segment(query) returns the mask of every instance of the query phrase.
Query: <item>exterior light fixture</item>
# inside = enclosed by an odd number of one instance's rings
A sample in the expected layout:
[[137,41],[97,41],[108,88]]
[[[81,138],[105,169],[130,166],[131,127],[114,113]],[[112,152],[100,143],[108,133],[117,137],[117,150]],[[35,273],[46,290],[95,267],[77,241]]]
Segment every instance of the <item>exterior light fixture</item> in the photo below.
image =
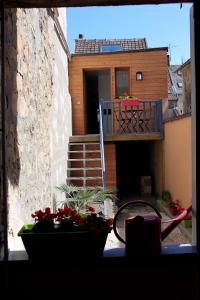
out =
[[143,73],[139,71],[136,73],[136,80],[143,80]]

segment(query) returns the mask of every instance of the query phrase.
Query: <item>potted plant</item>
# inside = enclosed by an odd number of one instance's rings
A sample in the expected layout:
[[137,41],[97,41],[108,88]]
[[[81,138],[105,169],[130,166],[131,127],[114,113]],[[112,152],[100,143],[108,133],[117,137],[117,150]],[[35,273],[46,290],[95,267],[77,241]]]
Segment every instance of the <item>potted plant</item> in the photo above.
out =
[[185,228],[189,228],[192,227],[192,216],[190,213],[188,216],[183,219],[181,223]]
[[171,200],[171,196],[170,192],[166,190],[167,191],[163,191],[162,194],[162,201],[164,205],[164,206],[168,206],[170,204]]
[[178,199],[174,200],[176,201],[171,200],[169,203],[169,209],[172,215],[175,216],[183,211],[183,208],[181,207],[180,200]]
[[[102,201],[107,194],[111,198],[115,198],[109,190],[104,191],[96,190],[91,191],[85,190],[81,190],[77,187],[67,185],[63,185],[58,188],[62,191],[65,191],[66,195],[66,200],[63,202],[61,207],[56,210],[56,212],[51,212],[50,208],[41,209],[34,212],[32,216],[34,219],[34,224],[27,224],[22,227],[18,234],[21,237],[30,260],[31,259],[63,259],[67,257],[74,257],[77,259],[82,259],[88,257],[102,257],[108,233],[112,230],[112,219],[105,216],[101,210],[97,210],[88,204],[94,199],[98,202]],[[97,197],[93,197],[96,193]]]

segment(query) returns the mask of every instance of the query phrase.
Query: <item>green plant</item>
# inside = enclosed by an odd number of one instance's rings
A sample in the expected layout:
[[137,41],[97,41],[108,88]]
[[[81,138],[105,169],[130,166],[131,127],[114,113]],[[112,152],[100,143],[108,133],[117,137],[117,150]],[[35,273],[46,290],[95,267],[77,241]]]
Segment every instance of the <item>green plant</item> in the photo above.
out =
[[171,196],[170,192],[166,190],[167,191],[163,191],[162,194],[162,200],[167,207],[171,201]]
[[59,190],[64,193],[66,197],[65,200],[60,202],[62,207],[66,207],[76,209],[77,211],[81,211],[87,208],[87,206],[88,206],[93,203],[97,203],[102,204],[104,200],[109,199],[113,200],[114,201],[118,200],[113,190],[111,189],[104,189],[106,190],[96,188],[92,190],[87,188],[87,187],[83,189],[83,188],[69,184],[62,184],[56,188]]

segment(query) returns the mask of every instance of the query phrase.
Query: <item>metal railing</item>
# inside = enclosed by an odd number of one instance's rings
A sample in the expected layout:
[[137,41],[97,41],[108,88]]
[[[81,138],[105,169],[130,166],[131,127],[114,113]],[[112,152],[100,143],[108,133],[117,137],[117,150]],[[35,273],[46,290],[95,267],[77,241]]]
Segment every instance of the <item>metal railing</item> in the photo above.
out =
[[161,136],[163,129],[162,108],[162,100],[140,100],[138,105],[130,105],[130,103],[124,106],[122,100],[107,100],[102,102],[102,112],[103,128],[103,132],[105,136],[109,135],[126,134],[143,134],[160,133]]
[[[102,106],[103,102],[100,98],[99,105],[99,121],[100,139],[100,147],[101,159],[102,177],[102,182],[103,192],[105,189],[105,163],[104,146],[104,137],[103,120],[103,110]],[[107,215],[107,206],[106,199],[104,199],[104,214]]]

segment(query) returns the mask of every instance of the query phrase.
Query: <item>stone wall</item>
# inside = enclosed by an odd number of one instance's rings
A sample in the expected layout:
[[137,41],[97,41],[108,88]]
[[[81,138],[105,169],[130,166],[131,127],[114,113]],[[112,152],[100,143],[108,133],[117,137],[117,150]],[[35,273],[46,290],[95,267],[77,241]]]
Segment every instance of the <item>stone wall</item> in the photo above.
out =
[[[9,249],[22,249],[21,239],[17,237],[17,233],[23,224],[32,222],[31,213],[38,209],[46,207],[53,207],[53,201],[62,200],[63,196],[56,192],[55,186],[65,181],[66,173],[67,149],[67,136],[71,135],[71,102],[68,90],[68,82],[67,57],[55,27],[55,23],[53,19],[52,9],[12,9],[6,11],[6,107],[7,121],[6,125],[7,137],[7,154],[9,213]],[[66,31],[66,20],[65,9],[59,9],[61,19],[64,32]]]

